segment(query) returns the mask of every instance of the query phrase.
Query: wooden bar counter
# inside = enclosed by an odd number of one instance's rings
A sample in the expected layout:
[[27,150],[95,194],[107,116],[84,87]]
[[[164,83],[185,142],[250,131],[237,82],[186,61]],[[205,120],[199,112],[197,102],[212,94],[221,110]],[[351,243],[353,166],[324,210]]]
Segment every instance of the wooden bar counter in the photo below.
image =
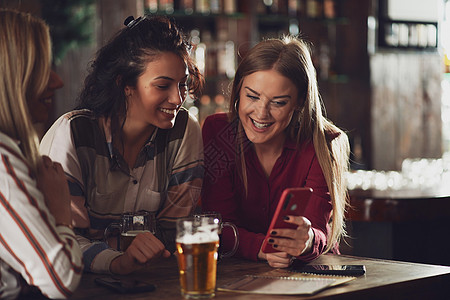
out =
[[385,221],[396,222],[434,220],[441,217],[450,218],[450,185],[431,189],[413,189],[391,190],[380,190],[370,189],[366,190],[358,189],[349,191],[351,209],[348,210],[348,218],[353,221],[373,222],[378,221],[387,222]]
[[343,253],[359,256],[380,258],[450,266],[450,241],[449,237],[450,226],[450,185],[424,189],[382,190],[371,189],[367,190],[349,190],[351,208],[347,211],[348,227],[351,238],[346,240],[351,243],[350,251]]
[[[450,295],[450,267],[438,266],[373,259],[339,255],[326,254],[315,260],[312,264],[362,264],[366,266],[366,274],[357,278],[351,282],[324,290],[312,296],[289,296],[246,294],[218,291],[214,299],[255,299],[259,300],[266,299],[448,299]],[[119,294],[97,285],[93,280],[97,277],[103,276],[98,274],[84,274],[80,286],[70,299],[97,300],[106,299],[110,300],[121,299],[183,299],[180,292],[177,263],[174,256],[168,259],[158,262],[144,271],[128,276],[150,283],[156,284],[157,288],[153,292],[134,294]],[[243,275],[259,274],[273,269],[265,262],[256,262],[232,258],[227,258],[218,263],[217,286],[228,283]]]

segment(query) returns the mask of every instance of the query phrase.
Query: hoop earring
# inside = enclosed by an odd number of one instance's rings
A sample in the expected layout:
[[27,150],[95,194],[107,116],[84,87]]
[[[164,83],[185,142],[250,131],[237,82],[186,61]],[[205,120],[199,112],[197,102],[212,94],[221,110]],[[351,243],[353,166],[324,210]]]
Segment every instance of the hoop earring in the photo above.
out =
[[239,100],[237,100],[234,104],[235,111],[238,112],[238,106]]

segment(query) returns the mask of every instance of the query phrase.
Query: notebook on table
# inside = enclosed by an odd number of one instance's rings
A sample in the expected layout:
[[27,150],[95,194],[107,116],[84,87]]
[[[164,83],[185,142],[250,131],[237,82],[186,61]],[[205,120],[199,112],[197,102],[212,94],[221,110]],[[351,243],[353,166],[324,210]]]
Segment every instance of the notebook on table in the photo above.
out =
[[355,279],[357,277],[347,277],[327,275],[319,275],[298,273],[294,274],[288,271],[280,269],[276,269],[271,271],[255,275],[245,275],[232,282],[223,285],[218,287],[218,290],[225,291],[243,293],[268,294],[281,295],[311,295],[319,292],[327,288],[348,282]]

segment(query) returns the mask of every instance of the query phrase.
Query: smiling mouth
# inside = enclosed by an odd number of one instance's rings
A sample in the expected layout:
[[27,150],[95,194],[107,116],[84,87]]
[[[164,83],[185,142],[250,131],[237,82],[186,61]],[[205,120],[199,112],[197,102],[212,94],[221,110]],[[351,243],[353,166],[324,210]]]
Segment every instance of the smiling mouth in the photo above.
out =
[[159,108],[159,110],[165,113],[170,114],[174,114],[176,113],[176,109],[169,109],[163,108]]
[[250,118],[253,124],[256,128],[261,129],[267,128],[273,124],[273,122],[265,123],[258,122],[253,119]]
[[46,98],[42,100],[43,103],[49,105],[52,103],[52,98]]

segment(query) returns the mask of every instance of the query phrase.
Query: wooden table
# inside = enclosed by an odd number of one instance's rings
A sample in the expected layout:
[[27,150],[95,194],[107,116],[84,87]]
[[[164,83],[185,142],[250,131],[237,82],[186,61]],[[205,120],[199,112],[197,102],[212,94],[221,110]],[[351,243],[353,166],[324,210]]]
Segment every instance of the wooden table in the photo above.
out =
[[[255,299],[259,300],[266,299],[380,299],[446,299],[450,294],[450,267],[438,266],[345,256],[326,254],[315,260],[313,264],[364,264],[367,270],[366,274],[344,285],[330,288],[310,297],[294,296],[284,296],[245,294],[217,291],[215,299]],[[85,274],[78,289],[70,299],[97,300],[106,299],[110,300],[121,299],[183,299],[180,294],[180,289],[176,259],[171,257],[146,270],[132,276],[149,283],[153,283],[157,285],[156,291],[147,293],[121,295],[93,283],[95,278],[101,276],[97,274]],[[250,274],[258,274],[272,270],[266,262],[255,262],[233,258],[229,258],[219,262],[217,282],[218,286],[233,281],[239,276]]]
[[384,190],[353,190],[349,191],[351,207],[347,214],[349,232],[352,238],[348,239],[352,247],[344,253],[353,255],[442,265],[450,265],[450,241],[448,234],[450,227],[450,185],[426,189]]

